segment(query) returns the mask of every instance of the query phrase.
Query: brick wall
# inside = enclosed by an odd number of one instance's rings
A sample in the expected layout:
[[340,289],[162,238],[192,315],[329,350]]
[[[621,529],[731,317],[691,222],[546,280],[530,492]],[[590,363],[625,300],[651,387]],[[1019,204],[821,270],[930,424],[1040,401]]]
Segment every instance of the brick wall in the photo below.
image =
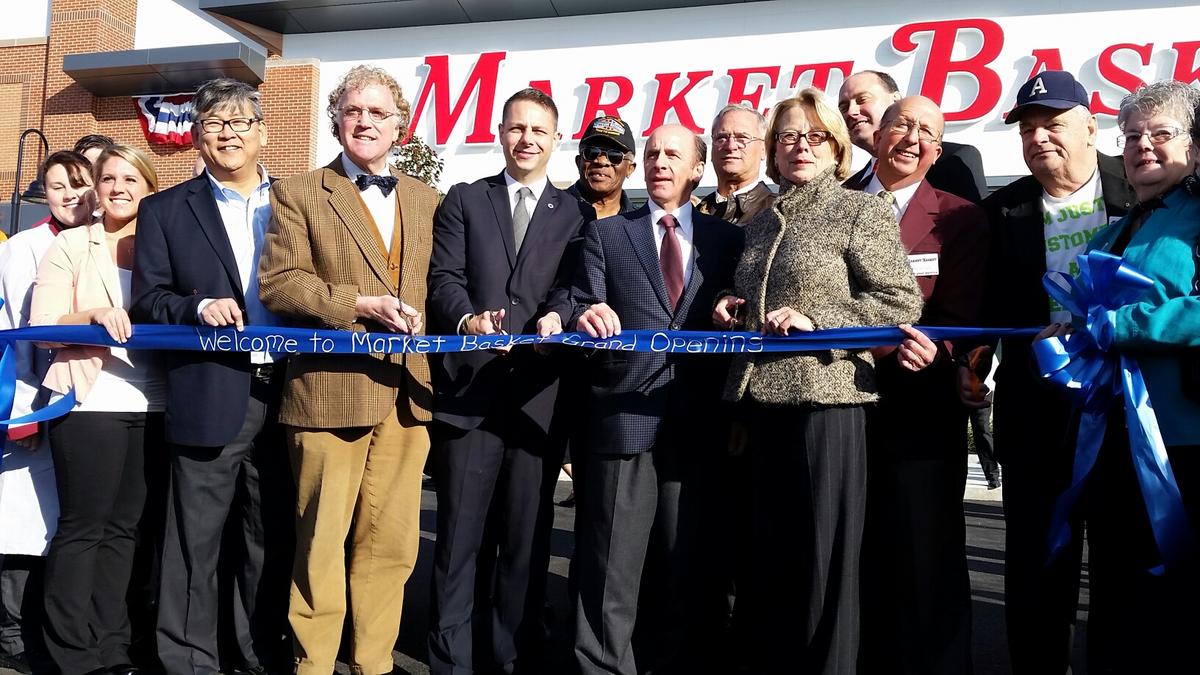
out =
[[[43,37],[29,40],[11,40],[0,42],[0,201],[7,202],[12,193],[15,174],[18,139],[21,132],[28,128],[39,128],[41,124],[47,42]],[[35,175],[40,144],[32,135],[26,142],[27,151],[22,173],[22,182],[27,185]]]
[[273,57],[267,61],[266,78],[260,88],[268,131],[268,144],[261,159],[273,176],[285,177],[314,168],[318,133],[329,133],[322,105],[319,110],[319,61],[312,59],[283,59]]
[[[27,127],[42,128],[53,150],[70,147],[82,134],[101,133],[145,151],[155,163],[161,190],[189,178],[197,155],[195,149],[148,144],[139,124],[132,97],[95,97],[61,70],[65,54],[133,49],[138,0],[52,0],[49,38],[0,41],[0,201],[6,201],[12,193],[18,134]],[[269,141],[261,159],[273,176],[284,177],[314,168],[317,133],[328,133],[323,112],[318,113],[319,61],[312,59],[283,59],[276,56],[268,59],[265,80],[261,87]],[[32,140],[27,143],[21,182],[28,183],[36,173],[38,144]]]

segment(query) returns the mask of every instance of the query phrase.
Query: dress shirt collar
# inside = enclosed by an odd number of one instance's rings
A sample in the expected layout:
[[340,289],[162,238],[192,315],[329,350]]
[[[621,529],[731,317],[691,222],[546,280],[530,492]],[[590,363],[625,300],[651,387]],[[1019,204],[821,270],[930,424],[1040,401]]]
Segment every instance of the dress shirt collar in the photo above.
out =
[[[357,176],[363,174],[369,174],[371,173],[359,167],[342,152],[341,157],[343,168],[347,176],[352,182],[356,180]],[[383,173],[373,174],[383,176],[391,176],[390,168],[386,167]]]
[[[909,203],[917,190],[924,180],[922,180],[905,187],[890,191],[895,199],[894,214],[898,221],[903,217]],[[880,182],[877,175],[871,178],[864,191],[872,195],[877,195],[880,191],[885,189]]]
[[659,205],[652,199],[647,199],[647,205],[650,209],[651,222],[657,228],[660,219],[665,215],[669,213],[675,217],[682,234],[690,238],[693,227],[693,207],[689,200],[673,211],[669,212]]
[[[240,200],[241,198],[240,194],[235,190],[225,185],[216,179],[206,167],[204,173],[208,178],[215,197],[219,199],[231,196],[230,193],[237,195]],[[264,188],[269,189],[270,183],[269,177],[265,168],[262,164],[258,164],[257,169],[260,179],[260,183],[256,186],[255,191],[263,190]]]
[[503,174],[509,197],[510,204],[515,205],[516,194],[521,187],[529,188],[533,195],[534,202],[540,202],[543,193],[548,183],[548,179],[545,174],[539,179],[528,184],[524,184],[519,182],[515,179],[505,170]]

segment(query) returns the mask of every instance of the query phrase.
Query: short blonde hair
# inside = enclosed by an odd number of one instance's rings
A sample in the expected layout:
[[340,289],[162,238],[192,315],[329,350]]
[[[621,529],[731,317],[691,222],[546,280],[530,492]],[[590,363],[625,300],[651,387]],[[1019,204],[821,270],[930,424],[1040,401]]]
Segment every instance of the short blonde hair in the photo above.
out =
[[409,103],[404,97],[400,86],[395,78],[381,67],[363,64],[351,68],[328,96],[327,112],[330,118],[333,136],[340,141],[337,118],[338,109],[342,98],[348,91],[362,89],[371,85],[382,85],[391,92],[399,113],[399,132],[396,142],[398,144],[407,137],[411,118],[411,111]]
[[781,183],[781,177],[775,161],[775,154],[777,149],[776,134],[780,131],[779,126],[783,117],[794,108],[803,107],[812,112],[823,129],[831,133],[830,141],[833,145],[836,160],[835,176],[839,181],[844,180],[850,175],[852,153],[848,130],[839,112],[826,103],[823,91],[810,87],[802,90],[793,97],[785,100],[776,105],[772,111],[768,132],[766,137],[767,167],[767,175],[777,184]]
[[147,183],[151,193],[157,192],[159,178],[152,160],[142,151],[129,145],[117,144],[103,150],[92,167],[93,185],[99,185],[99,180],[106,162],[113,157],[118,157],[125,160],[137,169]]

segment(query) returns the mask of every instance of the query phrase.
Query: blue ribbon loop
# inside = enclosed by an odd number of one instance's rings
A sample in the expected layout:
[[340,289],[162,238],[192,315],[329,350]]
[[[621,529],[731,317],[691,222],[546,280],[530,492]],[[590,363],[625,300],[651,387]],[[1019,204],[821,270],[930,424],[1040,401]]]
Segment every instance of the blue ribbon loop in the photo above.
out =
[[[0,445],[4,442],[3,437],[8,427],[51,420],[64,415],[72,409],[77,402],[73,390],[57,401],[41,409],[16,418],[10,418],[15,403],[16,385],[16,353],[11,347],[12,338],[8,337],[16,331],[0,331]],[[0,308],[4,307],[4,299],[0,297]]]
[[[1072,538],[1070,518],[1096,461],[1106,430],[1109,410],[1118,398],[1123,401],[1134,467],[1160,556],[1167,568],[1182,562],[1194,548],[1185,509],[1140,367],[1133,357],[1111,350],[1116,308],[1138,301],[1155,282],[1114,255],[1100,250],[1077,256],[1080,272],[1077,279],[1060,272],[1048,272],[1042,282],[1050,297],[1084,321],[1084,330],[1034,343],[1034,351],[1043,377],[1074,392],[1082,405],[1071,484],[1056,500],[1050,531],[1050,558],[1051,562]],[[1163,574],[1164,565],[1150,571]]]

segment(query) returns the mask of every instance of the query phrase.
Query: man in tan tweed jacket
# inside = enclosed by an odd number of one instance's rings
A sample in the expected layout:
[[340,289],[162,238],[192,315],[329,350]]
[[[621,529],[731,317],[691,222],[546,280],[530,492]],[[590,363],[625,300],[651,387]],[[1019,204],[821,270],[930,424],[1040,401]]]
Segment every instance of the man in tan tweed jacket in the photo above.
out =
[[[352,609],[350,659],[351,672],[372,675],[393,671],[392,648],[398,634],[405,585],[417,558],[422,468],[428,455],[432,397],[428,364],[424,355],[303,355],[290,358],[279,420],[285,426],[297,488],[297,548],[288,616],[295,635],[296,673],[333,673],[346,610],[347,586]],[[326,167],[277,182],[272,191],[273,218],[259,266],[262,303],[272,311],[302,325],[343,330],[409,333],[421,331],[436,191],[387,167],[389,150],[404,136],[411,112],[395,80],[381,69],[359,65],[350,71],[330,95],[328,112],[344,152]],[[349,535],[351,539],[347,566],[344,546]]]

